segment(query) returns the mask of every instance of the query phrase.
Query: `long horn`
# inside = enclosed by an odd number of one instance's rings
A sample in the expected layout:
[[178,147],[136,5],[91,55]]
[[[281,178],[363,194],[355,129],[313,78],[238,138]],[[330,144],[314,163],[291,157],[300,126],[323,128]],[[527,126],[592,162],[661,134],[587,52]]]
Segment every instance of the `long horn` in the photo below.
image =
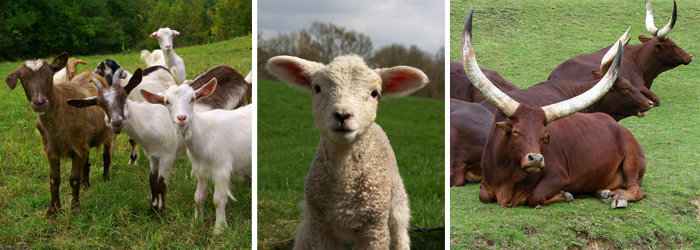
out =
[[[619,47],[618,43],[616,42],[608,51],[604,56],[602,60],[601,61],[600,72],[607,72],[614,59],[616,55],[617,48]],[[622,42],[623,50],[623,52],[629,42],[631,37],[628,36],[631,29],[631,27],[629,27],[627,31],[617,40]]]
[[675,0],[674,1],[674,6],[672,16],[668,23],[660,31],[654,24],[653,12],[651,5],[650,0],[646,0],[646,26],[648,31],[653,35],[658,37],[661,41],[665,40],[669,32],[671,31],[675,24],[677,15],[677,8]]
[[610,68],[602,79],[592,88],[582,94],[570,99],[543,107],[547,120],[548,124],[558,119],[562,118],[587,107],[595,102],[607,93],[617,78],[621,63],[623,47],[621,41],[618,41],[618,44],[615,58]]
[[98,89],[102,89],[103,87],[103,86],[99,80],[95,78],[93,78],[89,81],[92,82],[96,85],[96,86]]
[[120,67],[120,68],[116,70],[112,77],[112,83],[110,84],[120,84],[119,82],[120,77],[124,70],[124,69]]
[[462,59],[463,66],[465,71],[475,87],[477,87],[482,94],[487,99],[496,107],[509,117],[513,115],[520,104],[511,98],[499,89],[483,74],[476,61],[472,43],[472,27],[473,5],[472,5],[464,25],[461,43]]

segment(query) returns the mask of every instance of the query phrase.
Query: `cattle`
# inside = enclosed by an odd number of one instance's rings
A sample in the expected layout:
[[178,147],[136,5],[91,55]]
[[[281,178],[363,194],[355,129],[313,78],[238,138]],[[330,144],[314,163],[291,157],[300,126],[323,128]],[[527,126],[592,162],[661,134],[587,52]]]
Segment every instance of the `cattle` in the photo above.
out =
[[450,104],[450,186],[463,186],[467,182],[479,182],[482,180],[481,161],[481,157],[488,134],[490,128],[493,123],[494,115],[481,105],[477,103],[470,103],[459,100],[451,99]]
[[534,208],[558,202],[573,201],[574,196],[581,197],[594,195],[605,202],[609,202],[612,208],[626,207],[628,201],[635,201],[644,198],[640,186],[646,167],[643,151],[631,132],[608,116],[600,113],[588,114],[575,112],[591,104],[611,87],[618,74],[622,57],[622,41],[617,42],[603,58],[603,71],[607,72],[597,85],[584,93],[568,100],[542,107],[532,106],[528,103],[515,101],[490,83],[478,67],[472,45],[471,37],[473,5],[465,22],[461,43],[463,64],[469,78],[485,97],[498,108],[485,145],[481,165],[483,176],[479,197],[480,201],[487,203],[497,202],[499,206],[508,207],[527,205]]
[[[463,66],[461,62],[450,62],[450,98],[467,102],[471,102],[478,103],[484,100],[483,96],[473,85],[466,75]],[[515,85],[507,80],[495,71],[489,69],[481,68],[484,73],[497,87],[503,91],[510,91],[520,89]]]
[[[666,71],[674,68],[682,64],[687,66],[692,60],[692,56],[687,53],[669,38],[667,36],[675,24],[677,10],[675,0],[672,17],[667,25],[659,31],[654,25],[652,11],[650,2],[647,0],[646,5],[647,12],[646,21],[646,27],[653,37],[651,38],[641,35],[638,38],[643,44],[627,46],[624,51],[624,56],[619,77],[627,79],[632,85],[654,103],[654,107],[660,105],[660,98],[653,93],[650,89],[655,78],[662,73]],[[564,62],[553,70],[548,79],[552,79],[593,80],[593,76],[588,73],[597,68],[597,64],[610,47],[606,47],[597,52],[576,56]]]
[[[554,79],[539,83],[525,89],[512,90],[506,93],[516,101],[538,106],[548,105],[572,98],[590,89],[598,83],[604,76],[599,72],[605,72],[604,65],[597,63],[598,68],[589,72],[594,77],[589,80]],[[613,84],[613,87],[597,101],[589,106],[580,110],[580,112],[587,113],[602,112],[611,116],[615,121],[619,121],[627,117],[632,116],[644,117],[646,112],[652,108],[653,102],[648,99],[639,91],[635,88],[624,78],[618,77]],[[480,103],[493,113],[497,111],[496,107],[491,104],[487,99]],[[628,43],[629,28],[619,40],[625,41],[623,47]]]

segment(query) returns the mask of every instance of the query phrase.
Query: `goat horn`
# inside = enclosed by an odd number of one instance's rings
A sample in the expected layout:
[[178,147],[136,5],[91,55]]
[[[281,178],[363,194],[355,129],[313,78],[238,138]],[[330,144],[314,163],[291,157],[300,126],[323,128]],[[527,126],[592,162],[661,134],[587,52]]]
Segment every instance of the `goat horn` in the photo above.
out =
[[621,40],[616,43],[618,44],[615,58],[610,68],[602,79],[592,88],[582,94],[570,99],[542,107],[545,113],[547,119],[547,123],[550,123],[558,119],[562,118],[587,107],[595,102],[607,93],[617,78],[621,63],[623,47]]
[[99,80],[95,78],[93,78],[89,81],[92,82],[96,85],[96,86],[98,89],[102,89],[103,87],[103,86]]
[[124,69],[120,67],[121,68],[117,69],[113,75],[112,79],[112,83],[110,84],[119,84],[119,80],[121,75],[124,70]]
[[[618,46],[619,46],[617,42],[608,50],[608,51],[604,56],[601,62],[600,70],[601,74],[603,72],[607,72],[614,59],[615,58]],[[630,37],[628,37],[631,27],[629,27],[625,33],[620,37],[618,41],[621,41],[623,45],[623,51],[626,46],[630,40]]]
[[677,16],[677,8],[675,0],[674,1],[674,6],[672,16],[668,23],[660,31],[654,24],[653,12],[651,5],[650,0],[646,0],[646,25],[647,29],[653,36],[657,36],[661,41],[665,40],[669,32],[671,31],[675,24]]
[[474,86],[478,88],[485,98],[487,99],[496,107],[509,117],[513,115],[520,104],[511,98],[495,86],[483,73],[476,62],[475,55],[472,44],[472,26],[473,6],[472,4],[464,25],[461,42],[462,61],[464,69]]

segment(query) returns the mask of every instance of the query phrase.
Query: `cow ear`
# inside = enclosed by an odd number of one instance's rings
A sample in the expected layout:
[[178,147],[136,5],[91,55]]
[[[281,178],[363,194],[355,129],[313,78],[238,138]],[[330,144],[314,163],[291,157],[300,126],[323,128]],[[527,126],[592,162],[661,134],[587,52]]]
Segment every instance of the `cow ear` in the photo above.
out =
[[496,122],[496,126],[502,131],[504,135],[506,135],[512,131],[512,126],[506,121],[502,121],[500,122]]
[[150,103],[155,104],[164,104],[164,98],[161,96],[160,95],[151,93],[141,88],[140,93],[144,99]]
[[639,35],[638,38],[640,41],[640,42],[644,43],[652,39],[643,35]]
[[405,96],[425,86],[428,82],[428,78],[422,71],[412,67],[404,66],[397,66],[391,68],[377,69],[374,71],[378,73],[382,80],[382,96],[388,97],[397,96]]
[[81,108],[89,107],[92,106],[97,105],[96,97],[88,97],[90,98],[78,99],[72,99],[67,101],[68,104],[74,107]]
[[659,52],[663,50],[663,45],[659,43],[660,44],[656,44],[654,47],[654,51],[658,53]]
[[602,79],[603,75],[600,71],[600,70],[595,69],[597,70],[592,70],[591,73],[593,76],[595,80],[597,80]]
[[209,82],[197,90],[195,92],[196,100],[209,96],[215,89],[217,84],[217,80],[216,78],[212,78]]
[[542,142],[546,145],[548,145],[550,142],[550,135],[549,133],[545,133],[545,134],[542,139]]
[[67,52],[63,52],[53,60],[50,64],[51,70],[52,68],[53,73],[55,73],[65,67],[68,61],[68,58],[69,56]]
[[16,86],[17,80],[20,76],[21,67],[19,68],[17,68],[4,78],[4,80],[8,86],[10,90],[13,90]]
[[313,74],[320,69],[324,67],[324,65],[320,63],[305,60],[300,58],[289,56],[277,56],[268,60],[266,68],[269,72],[277,77],[284,82],[294,86],[303,88],[308,90],[312,89],[311,83]]

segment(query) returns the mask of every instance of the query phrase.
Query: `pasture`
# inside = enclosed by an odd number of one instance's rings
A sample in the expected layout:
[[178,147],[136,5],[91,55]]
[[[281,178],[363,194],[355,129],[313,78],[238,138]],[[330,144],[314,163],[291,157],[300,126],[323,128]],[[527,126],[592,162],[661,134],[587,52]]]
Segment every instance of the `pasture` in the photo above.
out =
[[[635,136],[645,152],[647,168],[641,187],[646,196],[643,200],[630,203],[627,208],[611,210],[609,206],[593,198],[575,200],[570,203],[560,203],[537,209],[527,207],[503,208],[495,204],[482,204],[478,198],[480,184],[474,183],[450,189],[450,245],[454,248],[495,249],[693,249],[700,248],[700,202],[700,139],[698,108],[700,91],[699,62],[694,61],[659,75],[650,89],[661,98],[661,106],[652,108],[643,118],[630,117],[621,121]],[[545,80],[556,66],[573,56],[594,52],[612,44],[631,25],[631,45],[639,44],[638,35],[651,36],[645,27],[645,1],[563,1],[557,0],[535,1],[478,1],[450,1],[450,61],[460,61],[460,41],[463,25],[470,6],[474,5],[473,41],[479,66],[497,71],[505,78],[523,88]],[[678,1],[678,21],[668,37],[691,55],[699,55],[700,1]],[[673,1],[652,1],[656,26],[661,27],[669,21],[673,7]]]
[[[81,208],[75,212],[70,209],[70,187],[68,182],[70,171],[70,158],[61,161],[61,190],[62,212],[52,219],[45,219],[46,206],[49,201],[48,179],[49,169],[35,125],[36,116],[31,109],[20,84],[11,92],[4,82],[0,90],[0,144],[0,248],[83,249],[172,249],[177,248],[234,249],[250,249],[252,238],[252,187],[245,187],[242,180],[233,180],[233,194],[239,202],[229,201],[227,208],[228,229],[218,236],[212,236],[215,214],[212,200],[213,184],[209,189],[205,210],[204,223],[194,220],[194,194],[196,186],[195,180],[190,178],[191,165],[186,157],[181,157],[174,163],[172,176],[166,198],[166,208],[164,217],[149,216],[150,190],[148,182],[149,162],[143,151],[137,167],[128,164],[130,149],[126,134],[118,135],[114,145],[113,160],[109,181],[102,180],[102,162],[101,151],[91,150],[91,186],[80,193]],[[192,79],[213,66],[226,65],[235,69],[245,76],[252,69],[251,37],[242,37],[207,45],[182,48],[175,48],[175,52],[185,61],[188,79]],[[89,63],[78,67],[78,73],[90,72],[104,59],[113,59],[131,73],[138,67],[145,68],[145,64],[139,60],[140,51],[127,51],[119,54],[84,56],[69,55]],[[0,62],[0,74],[3,78],[23,62]],[[51,62],[52,57],[43,59]]]
[[[293,88],[284,83],[260,79],[258,87],[258,181],[258,249],[291,249],[298,224],[303,220],[298,205],[303,199],[305,180],[320,138],[313,121],[309,92]],[[444,100],[410,97],[382,99],[378,110],[376,122],[382,127],[391,142],[410,202],[413,228],[431,228],[445,225],[444,174]],[[444,239],[445,231],[439,230],[426,234],[417,234],[431,245],[431,249],[444,249]],[[416,249],[427,249],[417,237],[411,237],[412,246]]]

